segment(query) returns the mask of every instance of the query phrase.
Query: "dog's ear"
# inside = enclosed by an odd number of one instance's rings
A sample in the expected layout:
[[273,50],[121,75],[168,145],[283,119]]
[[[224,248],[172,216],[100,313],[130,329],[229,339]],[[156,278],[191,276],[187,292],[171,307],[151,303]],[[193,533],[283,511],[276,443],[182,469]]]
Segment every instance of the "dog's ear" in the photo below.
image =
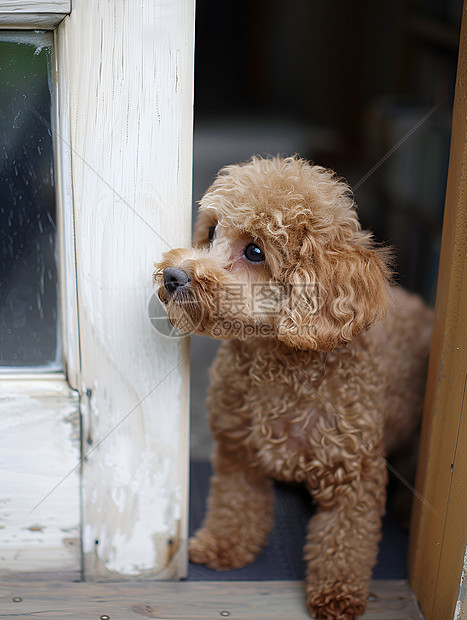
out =
[[198,212],[193,237],[193,247],[208,247],[214,236],[217,223],[215,217],[211,212],[200,210]]
[[290,347],[307,350],[329,351],[350,341],[357,335],[364,332],[375,322],[385,316],[390,300],[390,289],[389,282],[391,277],[389,252],[375,247],[369,234],[361,233],[351,241],[336,243],[326,248],[310,247],[310,257],[301,261],[288,277],[289,292],[284,305],[278,327],[278,338]]

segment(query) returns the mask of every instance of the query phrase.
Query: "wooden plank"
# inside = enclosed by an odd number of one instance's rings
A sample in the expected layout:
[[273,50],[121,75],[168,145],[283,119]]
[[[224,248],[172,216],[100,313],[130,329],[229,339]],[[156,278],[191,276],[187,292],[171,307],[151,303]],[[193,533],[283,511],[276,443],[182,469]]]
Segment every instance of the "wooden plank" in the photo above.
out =
[[0,11],[6,13],[51,13],[58,13],[65,14],[71,12],[71,0],[51,0],[47,1],[39,0],[0,0]]
[[58,237],[59,247],[59,277],[61,321],[61,330],[63,354],[63,367],[69,384],[76,390],[80,389],[79,321],[78,314],[76,253],[75,244],[75,219],[73,197],[72,172],[72,157],[70,127],[70,109],[68,75],[67,71],[59,71],[60,64],[67,57],[66,40],[60,48],[57,28],[54,35],[54,52],[58,62],[54,62],[55,106],[55,121],[53,125],[56,190],[57,226],[60,233]]
[[56,28],[65,17],[67,13],[39,13],[5,12],[1,10],[1,4],[0,7],[0,29],[9,29],[20,30],[24,29],[29,30],[33,29],[50,30]]
[[[81,567],[80,540],[80,489],[79,470],[80,452],[78,395],[67,386],[64,376],[51,379],[40,375],[34,379],[25,377],[3,378],[0,382],[0,477],[2,481],[0,493],[0,575],[14,575],[16,579],[31,571],[39,571],[43,574],[60,571],[67,578],[78,575]],[[60,482],[60,486],[50,495],[51,490]]]
[[[67,584],[59,583],[0,583],[0,618],[15,618],[22,615],[32,615],[36,618],[78,618],[82,620],[108,617],[112,620],[129,620],[133,618],[156,618],[168,620],[204,620],[226,617],[249,620],[274,620],[282,618],[292,620],[311,620],[305,605],[304,586],[300,581],[255,582],[223,582],[126,583],[101,584],[85,583]],[[423,619],[412,593],[404,580],[391,581],[374,581],[366,613],[361,617],[367,620],[418,620]]]
[[0,0],[0,29],[53,29],[62,21],[65,16],[71,12],[71,0],[51,0],[47,2],[39,0]]
[[417,481],[417,489],[434,510],[424,503],[415,500],[410,549],[410,583],[418,597],[423,610],[428,619],[452,618],[458,598],[467,536],[465,521],[467,510],[467,420],[465,394],[467,359],[467,95],[465,87],[465,77],[467,73],[467,8],[464,7],[453,118],[450,158],[437,295],[434,332],[429,366]]
[[[450,614],[452,609],[462,605],[461,609],[465,615],[458,612],[457,619],[467,618],[467,609],[465,603],[466,595],[466,583],[467,515],[467,392],[466,387],[467,377],[464,377],[464,385],[460,423],[457,434],[457,440],[452,467],[452,478],[449,491],[449,497],[439,565],[436,589],[433,608],[433,618],[441,618],[446,612]],[[467,312],[460,320],[459,327],[463,324],[464,328],[464,338],[458,341],[467,350]],[[467,306],[467,277],[464,277],[464,305]],[[465,273],[467,274],[467,260]]]
[[84,455],[88,454],[83,466],[83,546],[87,579],[145,578],[177,578],[186,572],[188,468],[188,342],[168,340],[152,330],[146,309],[151,296],[153,263],[166,249],[190,243],[194,0],[135,0],[131,2],[75,0],[71,15],[60,24],[57,34],[58,79],[67,81],[68,89],[77,268],[81,364],[80,383]]

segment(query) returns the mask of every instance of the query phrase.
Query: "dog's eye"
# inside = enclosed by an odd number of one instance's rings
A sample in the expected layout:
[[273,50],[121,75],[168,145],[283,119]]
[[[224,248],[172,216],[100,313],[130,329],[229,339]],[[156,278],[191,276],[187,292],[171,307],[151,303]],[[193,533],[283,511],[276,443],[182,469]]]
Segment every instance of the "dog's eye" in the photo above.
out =
[[210,226],[208,234],[209,242],[212,242],[214,237],[216,226]]
[[250,243],[249,245],[245,247],[244,252],[245,257],[251,262],[259,263],[260,262],[264,262],[265,258],[264,254],[260,248],[254,243]]

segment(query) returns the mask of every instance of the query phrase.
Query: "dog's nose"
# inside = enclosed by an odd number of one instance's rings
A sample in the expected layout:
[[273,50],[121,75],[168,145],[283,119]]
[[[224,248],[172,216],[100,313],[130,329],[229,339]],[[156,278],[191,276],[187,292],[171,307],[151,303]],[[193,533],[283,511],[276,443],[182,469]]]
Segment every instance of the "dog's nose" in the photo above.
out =
[[173,294],[177,289],[184,287],[190,282],[190,278],[187,273],[183,270],[179,268],[174,268],[170,267],[164,269],[163,274],[163,283],[165,288],[169,294]]

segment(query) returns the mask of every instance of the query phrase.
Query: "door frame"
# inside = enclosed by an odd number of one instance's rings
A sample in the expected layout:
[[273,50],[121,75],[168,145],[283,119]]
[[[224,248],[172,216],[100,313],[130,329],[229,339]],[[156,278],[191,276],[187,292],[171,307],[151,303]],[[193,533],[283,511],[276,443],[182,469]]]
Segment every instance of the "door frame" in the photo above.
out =
[[467,606],[466,578],[467,560],[467,400],[466,395],[467,373],[467,94],[465,86],[467,71],[467,6],[463,10],[452,126],[450,155],[435,313],[435,319],[428,374],[416,487],[424,502],[414,498],[409,557],[409,582],[417,597],[427,619],[465,617]]

